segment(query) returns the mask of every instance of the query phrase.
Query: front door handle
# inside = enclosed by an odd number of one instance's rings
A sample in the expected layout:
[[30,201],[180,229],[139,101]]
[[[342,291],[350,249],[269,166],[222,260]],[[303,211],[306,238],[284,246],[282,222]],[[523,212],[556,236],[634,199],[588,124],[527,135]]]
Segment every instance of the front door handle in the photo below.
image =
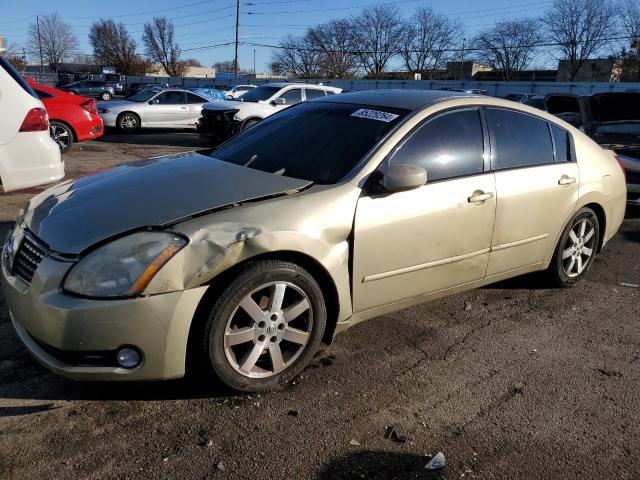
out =
[[484,202],[493,198],[493,193],[491,192],[486,193],[481,190],[477,190],[469,197],[468,198],[468,202],[471,203],[484,203]]
[[180,107],[180,109],[184,110],[188,110],[188,107]]
[[573,184],[577,181],[575,177],[571,177],[567,175],[562,175],[558,181],[558,184],[562,186],[567,185]]

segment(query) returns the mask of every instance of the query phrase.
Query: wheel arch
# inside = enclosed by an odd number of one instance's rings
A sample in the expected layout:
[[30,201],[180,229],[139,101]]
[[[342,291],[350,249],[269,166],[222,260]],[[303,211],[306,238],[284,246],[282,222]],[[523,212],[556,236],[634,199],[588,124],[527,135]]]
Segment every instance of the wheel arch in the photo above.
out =
[[251,121],[255,121],[259,122],[259,121],[263,120],[264,117],[260,117],[255,115],[253,115],[246,118],[242,121],[242,129],[244,130],[245,127],[247,123]]
[[205,284],[209,287],[197,307],[190,327],[187,344],[187,352],[186,365],[187,371],[198,367],[193,363],[198,352],[198,342],[202,336],[208,313],[223,290],[240,271],[248,264],[264,260],[278,260],[291,262],[305,269],[318,283],[325,298],[325,303],[327,310],[327,321],[322,340],[326,344],[331,344],[334,334],[340,309],[339,297],[336,285],[327,269],[312,257],[304,253],[288,250],[258,254],[244,260],[222,272]]
[[137,112],[126,110],[119,113],[118,114],[116,118],[116,127],[118,127],[118,123],[121,117],[126,114],[131,114],[135,115],[138,119],[139,125],[140,128],[141,126],[142,120],[141,116]]
[[606,215],[604,207],[600,204],[596,202],[592,202],[582,206],[581,208],[589,208],[595,212],[598,221],[600,232],[597,249],[597,253],[600,253],[603,247],[606,230],[607,223]]

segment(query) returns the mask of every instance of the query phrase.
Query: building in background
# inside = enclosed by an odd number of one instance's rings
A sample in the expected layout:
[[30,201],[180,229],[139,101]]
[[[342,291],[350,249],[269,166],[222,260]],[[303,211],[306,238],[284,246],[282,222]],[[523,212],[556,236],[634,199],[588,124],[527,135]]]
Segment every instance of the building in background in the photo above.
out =
[[[201,78],[215,78],[216,72],[214,68],[201,67],[193,66],[189,66],[185,72],[184,77]],[[167,73],[166,73],[162,67],[158,65],[156,70],[153,72],[147,72],[146,76],[153,77],[168,77]]]
[[[578,82],[619,82],[622,74],[622,61],[619,59],[591,59],[585,61],[578,71],[573,81]],[[570,62],[567,60],[560,60],[558,66],[556,81],[571,81],[570,70]]]
[[4,54],[6,51],[6,41],[4,37],[0,36],[0,56],[4,55]]

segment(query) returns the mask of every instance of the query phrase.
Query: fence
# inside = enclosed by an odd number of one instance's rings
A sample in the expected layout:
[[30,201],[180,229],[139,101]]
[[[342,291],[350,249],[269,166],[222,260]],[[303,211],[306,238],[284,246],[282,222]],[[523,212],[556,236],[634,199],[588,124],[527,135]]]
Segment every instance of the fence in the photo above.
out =
[[[508,82],[482,81],[416,80],[351,80],[321,79],[299,80],[292,79],[287,81],[299,83],[320,83],[341,88],[345,90],[396,89],[418,89],[422,90],[443,89],[477,89],[486,91],[487,95],[502,97],[511,93],[530,93],[543,95],[551,93],[570,93],[580,95],[616,91],[633,91],[640,92],[640,83],[537,82],[533,81]],[[241,77],[236,80],[225,78],[224,82],[213,78],[177,77],[138,77],[130,76],[126,78],[127,86],[134,82],[165,84],[187,88],[202,86],[227,86],[239,83],[251,83],[257,85],[284,81],[272,79],[253,79],[245,77]],[[37,81],[45,84],[54,86],[58,77],[54,74],[42,74],[32,73],[28,75]]]

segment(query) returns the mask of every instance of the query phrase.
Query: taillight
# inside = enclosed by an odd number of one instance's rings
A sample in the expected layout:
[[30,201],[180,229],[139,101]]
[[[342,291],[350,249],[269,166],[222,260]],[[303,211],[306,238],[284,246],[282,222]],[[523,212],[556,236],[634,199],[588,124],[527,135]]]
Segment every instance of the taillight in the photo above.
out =
[[27,114],[20,128],[19,132],[31,132],[44,131],[48,130],[49,126],[47,111],[43,108],[32,108]]
[[98,112],[95,100],[92,99],[80,105],[88,112],[94,114],[98,114]]
[[615,158],[621,168],[626,182],[626,171],[624,167],[624,165],[621,159],[618,155],[614,155]]

